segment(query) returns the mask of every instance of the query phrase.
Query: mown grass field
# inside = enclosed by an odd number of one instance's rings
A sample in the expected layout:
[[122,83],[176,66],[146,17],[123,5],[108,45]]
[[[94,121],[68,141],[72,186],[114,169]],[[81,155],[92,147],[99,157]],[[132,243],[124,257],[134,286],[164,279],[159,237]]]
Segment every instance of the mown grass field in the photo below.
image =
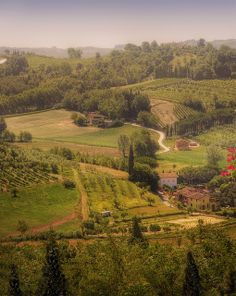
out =
[[72,69],[76,69],[75,68],[78,63],[86,64],[89,63],[91,59],[81,59],[75,58],[71,59],[67,58],[57,58],[44,56],[34,55],[27,55],[27,60],[31,68],[36,68],[40,66],[41,65],[49,66],[60,65],[64,63],[68,63],[71,65]]
[[[44,112],[5,118],[9,129],[17,134],[22,130],[31,132],[35,141],[46,142],[61,142],[87,145],[91,146],[118,148],[118,138],[122,133],[131,136],[136,131],[141,128],[128,125],[126,125],[117,128],[103,129],[95,127],[79,127],[74,124],[71,119],[71,112],[63,110],[52,110]],[[153,136],[157,141],[159,136],[153,132]]]
[[17,225],[19,220],[23,220],[29,225],[29,230],[34,227],[49,223],[62,218],[71,213],[78,202],[79,193],[75,190],[70,190],[66,189],[60,184],[48,184],[50,185],[37,186],[30,188],[26,188],[21,190],[16,198],[11,197],[10,193],[0,193],[0,236],[4,236],[17,231]]

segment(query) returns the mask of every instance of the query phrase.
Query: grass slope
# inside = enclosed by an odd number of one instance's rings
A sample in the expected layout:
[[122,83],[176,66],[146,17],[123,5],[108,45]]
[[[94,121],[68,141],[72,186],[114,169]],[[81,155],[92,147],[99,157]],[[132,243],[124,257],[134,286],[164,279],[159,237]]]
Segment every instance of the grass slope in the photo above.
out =
[[12,198],[9,193],[0,193],[0,237],[16,231],[18,220],[25,220],[30,228],[49,223],[61,218],[72,212],[78,201],[78,192],[75,190],[67,190],[60,184],[53,184],[30,188],[20,191],[17,198]]
[[[118,128],[104,129],[93,127],[79,127],[74,124],[70,118],[71,116],[71,112],[63,110],[51,110],[45,112],[29,114],[29,115],[10,117],[6,118],[7,125],[10,130],[18,134],[20,131],[25,130],[31,132],[35,140],[39,140],[45,142],[56,142],[54,141],[89,145],[94,146],[118,148],[117,140],[120,135],[123,134],[130,136],[136,131],[141,128],[128,125],[123,126]],[[157,141],[159,135],[153,134],[153,136]]]

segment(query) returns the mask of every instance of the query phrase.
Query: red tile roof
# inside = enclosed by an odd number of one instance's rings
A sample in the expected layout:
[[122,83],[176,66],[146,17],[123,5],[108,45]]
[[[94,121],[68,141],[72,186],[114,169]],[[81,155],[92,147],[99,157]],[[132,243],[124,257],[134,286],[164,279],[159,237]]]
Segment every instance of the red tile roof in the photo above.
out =
[[205,198],[210,197],[209,191],[203,189],[199,189],[192,187],[186,187],[177,191],[177,195],[182,195],[184,198],[191,199],[199,200]]

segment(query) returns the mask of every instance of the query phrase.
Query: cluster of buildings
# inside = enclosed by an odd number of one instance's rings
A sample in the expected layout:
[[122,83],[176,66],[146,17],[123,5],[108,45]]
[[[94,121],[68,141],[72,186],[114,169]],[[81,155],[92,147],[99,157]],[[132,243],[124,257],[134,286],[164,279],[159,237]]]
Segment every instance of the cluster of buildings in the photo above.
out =
[[178,182],[178,175],[174,172],[170,172],[172,173],[161,173],[159,174],[160,178],[160,186],[162,187],[167,186],[171,188],[176,190],[174,191],[173,195],[176,202],[181,202],[184,206],[194,209],[192,210],[203,211],[215,211],[219,209],[219,205],[218,201],[214,198],[208,190],[201,188],[192,187],[188,186],[181,189],[177,189],[176,189]]
[[112,126],[113,122],[112,120],[107,120],[105,116],[96,112],[90,112],[89,114],[88,112],[87,119],[88,125],[92,126],[96,126],[104,128],[108,128],[108,127]]

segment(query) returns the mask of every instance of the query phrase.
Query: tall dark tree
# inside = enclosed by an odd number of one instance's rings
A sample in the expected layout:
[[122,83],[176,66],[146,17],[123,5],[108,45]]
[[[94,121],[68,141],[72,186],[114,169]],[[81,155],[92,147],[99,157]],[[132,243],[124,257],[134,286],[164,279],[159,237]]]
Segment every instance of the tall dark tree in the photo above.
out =
[[37,294],[41,296],[65,296],[67,295],[66,284],[66,280],[61,268],[60,262],[60,258],[58,244],[52,234],[47,244],[46,251],[46,257],[45,264],[42,271],[43,271],[43,275],[40,283],[38,289]]
[[148,247],[148,243],[146,239],[143,235],[142,231],[139,224],[139,219],[136,217],[135,216],[132,220],[132,223],[131,236],[129,240],[130,245],[131,244],[135,244],[137,243],[142,245],[146,247],[147,245]]
[[235,295],[236,291],[236,272],[235,270],[231,270],[229,269],[226,273],[226,275],[224,279],[224,290],[225,294],[223,295]]
[[129,175],[132,175],[133,174],[134,164],[134,157],[133,146],[131,143],[129,152],[128,167],[128,171]]
[[20,283],[18,274],[16,265],[12,264],[11,267],[10,277],[9,282],[9,296],[21,296],[22,294],[22,292],[20,288]]
[[185,279],[183,287],[183,296],[198,296],[202,295],[201,291],[201,287],[200,278],[197,265],[196,264],[195,260],[191,252],[188,252],[187,257],[187,265],[185,271]]
[[0,117],[0,134],[4,131],[6,130],[7,126],[7,125],[4,118],[2,117]]

